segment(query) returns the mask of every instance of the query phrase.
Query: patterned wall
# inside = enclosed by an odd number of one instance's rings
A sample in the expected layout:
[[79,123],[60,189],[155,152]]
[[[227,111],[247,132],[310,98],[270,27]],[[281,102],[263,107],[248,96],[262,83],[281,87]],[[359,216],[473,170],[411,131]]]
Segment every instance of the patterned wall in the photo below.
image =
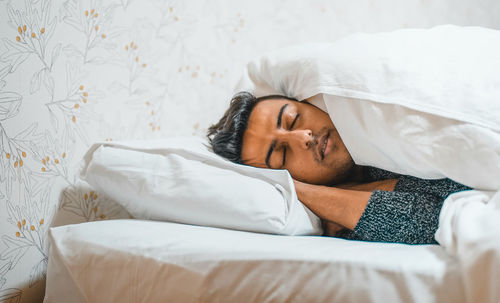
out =
[[203,136],[209,123],[216,121],[225,109],[245,62],[261,53],[275,48],[303,42],[332,41],[351,32],[361,31],[374,32],[406,27],[425,27],[446,23],[500,27],[500,3],[494,0],[447,1],[411,0],[378,1],[374,0],[249,1],[213,0],[202,1],[144,0],[0,0],[0,302],[38,302],[42,301],[47,260],[47,232],[48,226],[129,217],[121,208],[90,188],[77,178],[81,157],[92,142],[126,139],[151,139],[172,135]]

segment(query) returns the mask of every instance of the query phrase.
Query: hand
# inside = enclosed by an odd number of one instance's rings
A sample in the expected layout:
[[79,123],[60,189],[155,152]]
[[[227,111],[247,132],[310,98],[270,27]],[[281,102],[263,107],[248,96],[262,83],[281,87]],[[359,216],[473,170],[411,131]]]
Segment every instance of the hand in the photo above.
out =
[[[323,235],[326,236],[330,236],[334,237],[340,231],[345,229],[345,227],[339,224],[329,220],[321,219],[322,224],[322,228],[324,232]],[[298,198],[299,200],[304,201],[305,196],[307,195],[306,191],[314,190],[315,185],[313,185],[306,183],[293,179]]]
[[346,228],[337,223],[326,220],[322,220],[323,236],[329,236],[333,237],[337,236],[337,233],[345,229]]
[[293,179],[296,193],[299,200],[300,201],[307,206],[309,206],[308,203],[311,199],[315,199],[315,196],[320,188],[324,187],[325,186],[316,185],[303,182]]
[[298,199],[302,201],[303,195],[304,197],[305,192],[307,189],[307,185],[309,185],[309,184],[299,181],[295,179],[293,179],[295,188],[295,190],[297,194]]

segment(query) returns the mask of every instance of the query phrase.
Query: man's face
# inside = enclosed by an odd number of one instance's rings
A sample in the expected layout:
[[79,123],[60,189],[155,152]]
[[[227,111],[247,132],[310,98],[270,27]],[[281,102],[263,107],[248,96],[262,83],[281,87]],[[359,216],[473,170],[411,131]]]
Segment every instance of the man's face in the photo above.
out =
[[293,178],[306,183],[326,185],[340,181],[346,177],[354,166],[352,159],[327,113],[310,104],[303,102],[298,102],[280,98],[261,101],[254,108],[250,115],[246,131],[244,132],[242,146],[242,157],[243,163],[256,167],[278,169],[287,169]]

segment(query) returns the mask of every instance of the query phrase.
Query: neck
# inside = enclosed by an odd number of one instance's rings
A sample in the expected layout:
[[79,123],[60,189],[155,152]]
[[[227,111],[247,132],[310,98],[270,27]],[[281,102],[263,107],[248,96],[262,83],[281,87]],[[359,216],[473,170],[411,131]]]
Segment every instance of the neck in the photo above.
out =
[[359,183],[363,181],[365,177],[365,169],[364,171],[365,166],[361,166],[354,164],[353,165],[347,172],[342,175],[337,177],[334,181],[330,182],[327,186],[335,186],[340,184],[353,183]]
[[365,178],[365,167],[367,166],[362,166],[354,164],[354,166],[351,171],[353,171],[352,172],[349,179],[345,181],[352,182],[363,182]]

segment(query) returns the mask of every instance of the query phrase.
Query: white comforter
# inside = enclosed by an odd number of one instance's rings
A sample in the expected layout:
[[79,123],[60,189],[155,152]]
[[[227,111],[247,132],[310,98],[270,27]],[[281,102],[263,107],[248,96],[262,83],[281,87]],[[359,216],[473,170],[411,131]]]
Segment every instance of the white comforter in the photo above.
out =
[[358,34],[333,43],[302,46],[276,51],[248,64],[247,82],[243,81],[241,89],[251,90],[258,96],[277,92],[300,99],[321,99],[345,144],[357,164],[374,166],[395,172],[430,179],[446,177],[481,191],[472,191],[453,194],[446,201],[441,213],[440,224],[436,238],[440,244],[460,261],[468,302],[500,302],[500,193],[496,192],[500,189],[500,31],[477,27],[460,27],[447,25],[425,30],[412,29],[376,34]]
[[467,302],[500,302],[500,192],[472,191],[464,191],[450,196],[445,202],[440,217],[440,224],[436,236],[437,241],[451,254],[457,257],[463,278]]

